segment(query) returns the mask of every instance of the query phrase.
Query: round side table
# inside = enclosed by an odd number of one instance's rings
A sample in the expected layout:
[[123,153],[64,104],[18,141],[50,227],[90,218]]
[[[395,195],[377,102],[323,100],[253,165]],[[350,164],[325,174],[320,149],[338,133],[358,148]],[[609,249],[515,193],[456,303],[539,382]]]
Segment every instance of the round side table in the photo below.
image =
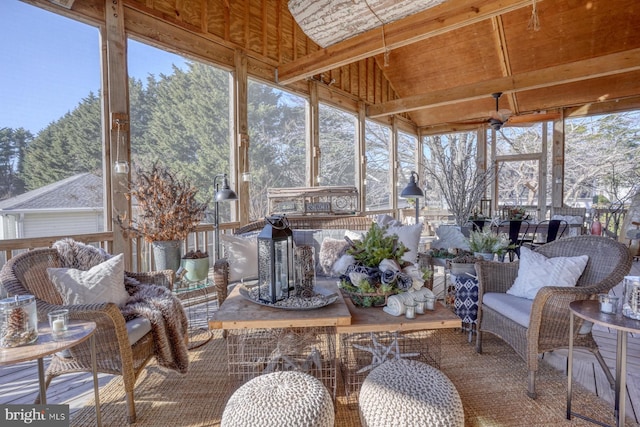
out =
[[68,329],[62,337],[54,339],[51,333],[51,329],[48,323],[38,323],[38,339],[33,343],[22,346],[0,349],[0,366],[14,364],[37,359],[38,371],[40,400],[41,404],[46,404],[46,394],[44,372],[44,357],[70,348],[89,339],[90,340],[92,371],[94,386],[96,421],[98,427],[102,426],[101,419],[95,348],[94,335],[96,328],[96,323],[91,321],[83,321],[71,320],[68,325]]
[[600,425],[607,425],[571,411],[572,385],[573,355],[574,320],[575,316],[591,322],[617,331],[616,367],[615,396],[614,412],[617,427],[625,426],[626,380],[627,334],[640,332],[640,320],[628,318],[619,313],[609,314],[601,312],[599,308],[599,302],[594,300],[571,301],[569,308],[571,313],[570,322],[570,333],[567,375],[568,379],[567,400],[567,410],[566,417],[570,420],[572,415]]

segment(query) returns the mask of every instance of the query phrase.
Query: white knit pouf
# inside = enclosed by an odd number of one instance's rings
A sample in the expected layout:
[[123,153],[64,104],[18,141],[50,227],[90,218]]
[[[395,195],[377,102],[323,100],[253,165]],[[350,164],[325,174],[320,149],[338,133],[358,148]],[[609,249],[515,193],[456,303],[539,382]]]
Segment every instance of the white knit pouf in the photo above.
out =
[[310,375],[302,372],[292,371],[280,371],[267,374],[254,378],[236,390],[227,403],[223,413],[221,427],[280,427],[284,426],[291,427],[303,426],[314,427],[330,427],[334,425],[335,416],[332,398],[322,382]]
[[365,378],[359,393],[359,408],[361,423],[364,427],[411,426],[464,426],[464,411],[460,397],[453,383],[439,370],[419,361],[404,359],[387,361],[376,368]]

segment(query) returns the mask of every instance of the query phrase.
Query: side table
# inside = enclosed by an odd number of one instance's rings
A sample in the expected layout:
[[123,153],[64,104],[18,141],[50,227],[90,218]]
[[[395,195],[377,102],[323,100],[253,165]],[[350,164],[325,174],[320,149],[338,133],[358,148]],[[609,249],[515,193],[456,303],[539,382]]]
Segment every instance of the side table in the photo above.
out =
[[[209,302],[216,294],[215,286],[209,278],[201,282],[196,282],[180,281],[175,284],[173,292],[181,301],[184,308],[186,309],[189,320],[189,340],[188,349],[191,350],[198,348],[209,342],[213,336],[212,332],[208,328],[207,322],[209,318]],[[196,306],[204,303],[205,317],[198,316]],[[191,336],[201,332],[206,334],[204,340],[193,340]],[[201,327],[194,326],[196,317],[206,319]]]
[[51,329],[48,323],[38,323],[38,338],[34,343],[17,347],[0,349],[0,366],[14,364],[37,359],[38,371],[40,400],[41,404],[46,404],[46,394],[44,372],[44,357],[70,348],[89,339],[90,343],[93,381],[94,385],[96,420],[96,426],[102,426],[101,418],[95,347],[95,341],[94,334],[96,330],[96,323],[91,321],[85,321],[71,320],[68,325],[68,329],[63,337],[54,339],[51,333]]
[[594,300],[583,300],[570,303],[569,308],[571,313],[570,322],[570,333],[567,374],[568,378],[567,399],[567,410],[566,417],[569,421],[572,415],[600,425],[608,426],[601,422],[571,411],[573,358],[574,319],[576,316],[590,322],[604,326],[617,331],[615,400],[614,411],[617,427],[621,427],[625,424],[626,378],[627,333],[640,333],[640,320],[628,318],[619,313],[615,314],[607,314],[599,311],[599,302]]

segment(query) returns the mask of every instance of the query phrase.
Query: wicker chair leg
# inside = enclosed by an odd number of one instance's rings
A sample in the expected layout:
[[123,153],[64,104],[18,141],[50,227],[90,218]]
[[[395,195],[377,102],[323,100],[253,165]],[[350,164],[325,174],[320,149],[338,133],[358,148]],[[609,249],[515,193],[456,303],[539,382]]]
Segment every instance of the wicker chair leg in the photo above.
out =
[[609,382],[612,389],[615,389],[615,380],[610,370],[598,349],[596,348],[593,352],[594,355],[599,363],[607,378]]
[[482,353],[482,333],[478,328],[477,332],[476,343],[476,352],[480,354]]
[[528,376],[528,386],[527,395],[531,398],[535,400],[537,396],[535,390],[536,371],[530,370]]
[[126,391],[126,399],[128,410],[128,423],[133,425],[136,421],[136,416],[134,399],[133,390],[129,391]]

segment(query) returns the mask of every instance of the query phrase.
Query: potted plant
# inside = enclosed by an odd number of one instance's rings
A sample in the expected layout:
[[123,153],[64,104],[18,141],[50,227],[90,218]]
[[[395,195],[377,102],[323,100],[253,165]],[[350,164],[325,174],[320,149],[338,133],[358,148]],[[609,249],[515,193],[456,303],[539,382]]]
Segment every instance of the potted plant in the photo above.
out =
[[166,167],[156,162],[148,169],[136,166],[135,173],[135,181],[131,182],[125,197],[137,203],[136,214],[129,219],[124,216],[117,216],[116,220],[124,232],[143,237],[146,242],[153,244],[156,269],[171,269],[175,271],[180,267],[180,252],[182,243],[203,219],[208,205],[197,200],[198,189],[186,180],[180,180]]
[[182,257],[181,262],[181,266],[185,271],[184,278],[188,282],[203,282],[207,280],[209,271],[209,262],[208,253],[199,250],[195,251],[191,250]]

